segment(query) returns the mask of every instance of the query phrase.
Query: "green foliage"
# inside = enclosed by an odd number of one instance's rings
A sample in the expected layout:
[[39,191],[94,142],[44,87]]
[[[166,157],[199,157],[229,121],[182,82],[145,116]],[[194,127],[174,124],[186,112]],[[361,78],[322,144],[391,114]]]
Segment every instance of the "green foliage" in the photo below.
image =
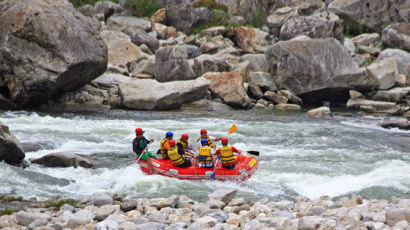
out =
[[[74,6],[76,8],[80,7],[87,4],[93,5],[98,2],[103,0],[69,0]],[[118,0],[109,0],[115,3],[117,3],[120,1]]]
[[197,34],[201,32],[201,31],[212,27],[221,26],[226,26],[228,22],[229,18],[229,15],[223,11],[219,10],[212,10],[209,21],[206,23],[197,27],[191,29],[188,33],[189,34]]
[[151,17],[159,8],[160,10],[160,6],[151,0],[128,0],[131,7],[131,9],[130,9],[133,16],[142,17]]
[[0,200],[3,202],[10,202],[17,201],[21,201],[24,199],[21,197],[17,197],[6,195],[2,196],[1,195]]
[[253,14],[252,21],[252,25],[256,27],[258,27],[262,26],[263,22],[263,17],[261,13],[257,11],[254,11]]
[[[13,209],[5,208],[4,210],[0,210],[0,216],[6,215],[10,215],[14,213],[15,212],[17,211]],[[1,3],[1,0],[0,1]]]
[[359,22],[359,34],[363,34],[364,32],[364,24],[365,22],[363,18],[361,18]]
[[195,3],[194,2],[194,7],[197,8],[204,7],[209,9],[212,10],[216,9],[217,10],[221,10],[225,12],[226,14],[228,11],[228,7],[227,7],[224,5],[216,3],[215,0],[200,0]]
[[65,204],[68,204],[72,206],[76,206],[77,203],[78,202],[72,199],[62,199],[62,198],[58,196],[54,198],[45,202],[48,207],[55,207],[59,208]]

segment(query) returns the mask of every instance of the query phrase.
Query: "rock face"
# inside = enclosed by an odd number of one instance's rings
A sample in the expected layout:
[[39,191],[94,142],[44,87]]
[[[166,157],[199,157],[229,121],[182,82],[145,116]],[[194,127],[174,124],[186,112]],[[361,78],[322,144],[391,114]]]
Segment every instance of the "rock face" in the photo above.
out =
[[191,28],[193,28],[206,22],[211,15],[211,11],[206,8],[194,8],[193,1],[189,0],[168,0],[165,4],[166,17],[166,21],[168,25],[172,26],[182,31],[186,31]]
[[410,51],[410,24],[408,23],[399,23],[391,25],[390,25],[383,29],[382,36],[382,43],[386,45],[395,48],[403,49],[409,51]]
[[177,45],[175,46],[171,46],[158,49],[156,53],[155,68],[155,78],[160,82],[164,82],[178,80],[187,80],[197,78],[194,72],[190,66],[188,62],[188,54],[187,49],[183,46]]
[[163,83],[161,83],[151,79],[136,79],[127,81],[120,84],[119,88],[119,92],[123,106],[131,109],[144,110],[156,110],[177,109],[184,103],[185,103],[201,99],[205,97],[210,84],[209,81],[203,78],[198,78],[198,79],[187,81],[178,81]]
[[51,0],[47,1],[37,0],[27,0],[19,1],[7,0],[0,3],[0,61],[0,86],[7,97],[20,106],[35,106],[57,95],[80,88],[104,72],[107,66],[107,49],[98,32],[97,27],[91,20],[80,13],[67,1]]
[[208,79],[211,82],[210,89],[213,95],[220,98],[227,104],[233,107],[245,108],[249,106],[250,101],[243,86],[243,79],[237,72],[233,71],[231,72],[221,72],[223,73],[215,72],[210,72],[205,74],[204,78]]
[[25,157],[24,151],[22,149],[18,141],[15,136],[10,133],[8,126],[7,126],[0,122],[0,161],[4,160],[6,163],[14,165],[19,165],[21,162]]
[[326,12],[321,12],[310,16],[306,16],[294,17],[285,22],[281,28],[280,32],[280,36],[281,40],[289,40],[296,37],[300,35],[305,35],[311,38],[322,38],[333,37],[340,41],[343,41],[343,27],[342,22],[338,16],[334,14]]
[[31,163],[39,164],[44,166],[47,167],[76,167],[80,166],[86,168],[90,168],[95,167],[96,163],[91,157],[83,155],[76,154],[68,152],[57,152],[55,153],[51,153],[37,159],[31,160]]
[[380,33],[385,26],[398,22],[408,22],[410,16],[407,11],[410,7],[410,3],[407,1],[400,1],[392,0],[394,1],[378,0],[335,0],[328,5],[328,10],[340,16],[349,27],[353,30],[359,31],[365,29],[378,32]]
[[348,98],[348,89],[353,88],[368,90],[374,88],[377,83],[375,80],[365,75],[363,70],[359,68],[350,56],[347,51],[336,39],[315,39],[303,41],[295,41],[279,42],[268,48],[265,54],[271,67],[271,72],[279,88],[286,89],[301,97],[305,104],[316,104],[329,97],[338,102],[346,102]]
[[376,61],[379,62],[382,60],[386,58],[395,58],[398,66],[398,72],[401,74],[405,75],[409,80],[410,76],[410,53],[407,52],[399,49],[386,49],[381,52],[378,57]]

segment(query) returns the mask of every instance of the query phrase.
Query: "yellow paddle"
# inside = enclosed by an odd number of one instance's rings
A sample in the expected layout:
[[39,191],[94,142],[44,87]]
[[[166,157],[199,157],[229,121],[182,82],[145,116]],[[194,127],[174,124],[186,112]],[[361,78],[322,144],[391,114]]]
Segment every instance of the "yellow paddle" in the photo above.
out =
[[231,134],[237,131],[238,128],[237,127],[234,123],[228,131],[228,134]]

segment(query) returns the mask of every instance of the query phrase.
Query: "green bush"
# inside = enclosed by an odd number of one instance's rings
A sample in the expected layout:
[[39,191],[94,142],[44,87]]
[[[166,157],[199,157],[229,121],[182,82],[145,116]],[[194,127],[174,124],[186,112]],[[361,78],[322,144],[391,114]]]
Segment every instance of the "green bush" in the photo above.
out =
[[201,31],[212,27],[221,26],[226,26],[228,22],[229,18],[229,15],[223,11],[219,10],[212,10],[209,21],[206,23],[202,25],[191,29],[188,33],[189,34],[197,34],[201,32]]
[[131,9],[130,9],[133,16],[142,17],[151,17],[157,10],[161,8],[160,6],[151,0],[128,0],[130,5]]
[[[15,212],[17,211],[13,209],[5,208],[4,210],[0,210],[0,216],[6,215],[10,215],[14,213]],[[0,1],[1,3],[1,0]]]
[[58,196],[54,198],[45,202],[48,207],[55,207],[59,208],[65,204],[68,204],[72,206],[76,206],[77,203],[78,202],[72,199],[62,199],[62,198]]
[[252,25],[256,27],[258,27],[262,26],[263,22],[263,17],[261,13],[257,11],[254,11],[253,14],[252,21]]
[[226,14],[228,11],[228,7],[224,5],[216,3],[215,0],[200,0],[195,3],[194,2],[194,7],[197,8],[203,7],[207,8],[211,10],[215,9],[217,10],[221,10],[225,12]]
[[22,197],[18,197],[6,195],[4,195],[0,197],[0,200],[3,202],[9,202],[18,201],[22,201],[23,199]]

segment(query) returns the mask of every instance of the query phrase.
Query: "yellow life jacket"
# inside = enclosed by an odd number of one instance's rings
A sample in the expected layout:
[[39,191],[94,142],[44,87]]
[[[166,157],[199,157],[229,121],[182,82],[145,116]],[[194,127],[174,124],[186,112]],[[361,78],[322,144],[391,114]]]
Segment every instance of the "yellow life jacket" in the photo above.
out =
[[186,152],[188,147],[188,143],[187,143],[183,141],[181,140],[183,139],[179,139],[177,142],[178,145],[179,143],[182,147],[184,151],[185,152]]
[[164,159],[168,158],[167,157],[167,149],[165,147],[165,143],[169,142],[169,140],[165,138],[163,138],[160,143],[160,151],[163,158]]
[[203,164],[208,164],[212,162],[211,147],[208,147],[207,146],[199,148],[199,160],[200,160],[199,162]]
[[178,152],[178,148],[174,148],[173,150],[169,150],[167,151],[168,155],[168,156],[172,161],[175,166],[176,164],[176,166],[184,163],[184,159],[183,158]]
[[[208,140],[208,146],[212,148],[213,148],[213,143],[210,137],[209,138],[208,134],[206,139]],[[201,136],[200,139],[199,137],[197,141],[199,141],[203,139]]]
[[220,150],[221,160],[222,164],[230,164],[234,162],[235,161],[232,149],[232,146],[224,146],[220,148]]

